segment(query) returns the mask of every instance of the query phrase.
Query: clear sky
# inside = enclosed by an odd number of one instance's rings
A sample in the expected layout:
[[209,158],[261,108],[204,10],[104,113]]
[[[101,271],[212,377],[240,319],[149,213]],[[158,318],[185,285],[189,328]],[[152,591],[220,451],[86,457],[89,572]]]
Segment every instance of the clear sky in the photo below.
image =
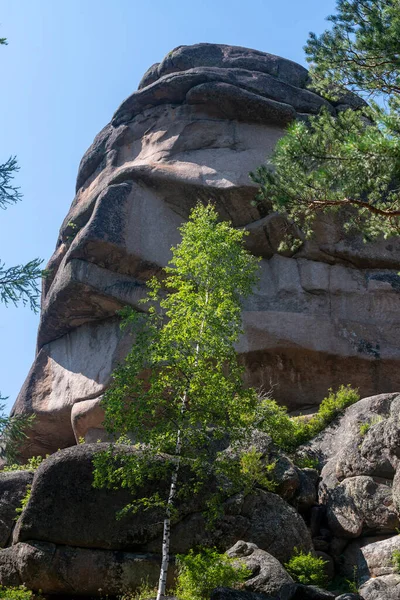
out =
[[[76,175],[80,159],[98,131],[106,124],[122,100],[136,89],[142,75],[150,65],[161,60],[170,50],[179,45],[210,42],[244,46],[276,54],[305,64],[303,48],[309,31],[322,32],[326,27],[325,17],[334,12],[335,0],[148,0],[0,0],[0,37],[8,37],[9,46],[0,46],[0,164],[11,155],[17,155],[21,169],[16,179],[24,195],[23,201],[0,214],[0,258],[10,266],[40,256],[47,262],[53,252],[59,228],[73,198]],[[38,317],[27,308],[5,308],[0,305],[1,358],[0,363],[0,392],[9,396],[8,407],[12,405],[34,358]]]

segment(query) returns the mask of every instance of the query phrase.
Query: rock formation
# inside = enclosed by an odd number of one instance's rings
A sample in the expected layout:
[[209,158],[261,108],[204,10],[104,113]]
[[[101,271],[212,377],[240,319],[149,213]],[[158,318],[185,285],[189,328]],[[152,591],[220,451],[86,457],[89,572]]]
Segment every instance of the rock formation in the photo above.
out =
[[170,258],[170,247],[178,241],[177,229],[197,201],[214,201],[222,217],[249,230],[248,248],[262,258],[260,284],[243,309],[245,333],[238,348],[245,365],[247,383],[273,390],[275,398],[294,409],[318,404],[329,387],[350,382],[364,395],[400,389],[398,336],[400,331],[399,294],[400,243],[397,239],[366,245],[358,238],[345,236],[340,222],[320,219],[314,238],[293,255],[276,251],[287,223],[261,205],[252,205],[257,191],[248,173],[264,162],[290,121],[316,114],[323,106],[333,112],[360,105],[360,99],[349,95],[334,106],[307,88],[308,76],[306,69],[283,58],[243,48],[210,44],[177,47],[145,74],[137,91],[124,101],[85,154],[79,168],[75,198],[60,231],[56,250],[48,265],[50,276],[45,280],[36,358],[15,405],[14,413],[36,413],[34,429],[25,455],[42,454],[73,445],[80,436],[91,442],[102,437],[100,399],[108,383],[113,366],[124,357],[131,340],[120,333],[116,310],[127,304],[137,307],[150,275],[157,274]]
[[[269,462],[276,461],[276,494],[259,488],[245,496],[240,493],[225,499],[221,514],[211,528],[207,528],[203,511],[208,494],[214,489],[212,477],[204,486],[203,493],[180,499],[176,518],[171,531],[171,553],[184,553],[196,546],[214,546],[248,567],[250,573],[242,592],[220,588],[213,593],[210,600],[399,600],[400,574],[393,560],[394,551],[400,552],[399,518],[400,514],[400,428],[399,417],[400,395],[394,393],[365,398],[350,407],[317,437],[301,449],[319,461],[320,471],[296,466],[289,457],[276,450],[267,435],[254,438],[254,446]],[[162,531],[162,510],[157,507],[130,514],[118,522],[115,513],[133,499],[128,489],[94,489],[92,457],[109,444],[83,444],[59,451],[43,461],[34,475],[25,471],[0,474],[1,501],[0,506],[0,585],[25,585],[34,590],[41,589],[48,594],[85,595],[117,594],[138,587],[145,577],[155,586],[158,577]],[[338,577],[331,585],[336,592],[296,583],[283,567],[297,548],[324,558],[328,580]],[[143,488],[135,491],[139,497],[157,492],[166,496],[169,481],[155,479],[143,483]],[[29,500],[15,525],[15,511],[29,483],[32,484]],[[343,594],[338,591],[347,580],[359,586],[359,593]],[[121,447],[120,452],[140,452],[137,448]],[[173,563],[169,575],[172,582],[174,570]]]

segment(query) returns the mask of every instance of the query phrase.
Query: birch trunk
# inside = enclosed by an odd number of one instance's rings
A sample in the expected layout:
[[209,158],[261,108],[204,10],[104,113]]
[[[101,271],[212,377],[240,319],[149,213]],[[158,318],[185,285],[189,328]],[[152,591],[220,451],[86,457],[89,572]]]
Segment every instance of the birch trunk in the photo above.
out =
[[[163,531],[162,554],[162,558],[159,581],[157,596],[156,600],[165,600],[165,596],[169,563],[170,534],[171,520],[171,514],[176,493],[176,487],[180,465],[181,449],[182,445],[181,438],[181,430],[178,430],[175,452],[176,462],[174,470],[171,479],[170,489],[166,509],[166,516],[164,520]],[[197,366],[200,346],[200,340],[204,329],[205,319],[203,319],[200,329],[199,336],[199,340],[196,346],[195,353],[195,366]],[[181,413],[184,414],[187,408],[187,390],[182,399]],[[205,303],[207,306],[209,297],[207,290],[206,293]]]
[[[176,448],[176,454],[177,460],[171,479],[170,489],[166,509],[166,516],[164,520],[162,550],[162,558],[159,581],[157,596],[157,600],[164,600],[165,596],[169,563],[170,534],[171,518],[171,513],[176,492],[176,486],[180,464],[181,444],[181,433],[179,429],[177,437]],[[183,402],[186,402],[186,397]]]

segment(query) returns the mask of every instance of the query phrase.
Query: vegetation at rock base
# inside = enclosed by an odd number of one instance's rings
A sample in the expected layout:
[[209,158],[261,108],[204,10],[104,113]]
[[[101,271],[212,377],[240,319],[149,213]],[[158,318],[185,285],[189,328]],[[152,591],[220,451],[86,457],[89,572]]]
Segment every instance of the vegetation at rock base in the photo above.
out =
[[16,516],[15,518],[16,522],[20,516],[27,505],[31,496],[32,489],[32,485],[28,485],[26,489],[26,493],[22,499],[19,507],[15,509]]
[[29,590],[25,586],[13,587],[6,587],[0,586],[0,599],[9,600],[44,600],[42,596],[35,593]]
[[[232,473],[240,473],[240,486],[254,486],[255,464],[261,457],[254,454],[243,461],[243,450],[250,435],[258,403],[256,391],[242,387],[242,374],[234,347],[242,330],[241,317],[241,302],[251,291],[257,280],[258,260],[243,248],[244,231],[235,229],[228,223],[219,221],[216,210],[211,206],[198,205],[190,214],[189,221],[181,227],[182,242],[172,250],[173,257],[165,271],[165,279],[161,282],[154,278],[149,283],[146,314],[127,309],[123,313],[123,325],[132,327],[135,338],[133,346],[125,361],[113,374],[113,381],[104,398],[106,429],[110,432],[124,434],[140,444],[141,452],[122,457],[115,456],[113,447],[106,453],[99,453],[95,459],[95,485],[121,486],[136,489],[149,479],[171,478],[168,498],[161,498],[159,494],[136,500],[127,509],[158,507],[165,510],[162,563],[158,599],[164,597],[169,554],[169,532],[177,501],[184,492],[197,493],[212,473],[221,480],[221,490],[233,493],[233,488],[225,489]],[[228,436],[232,450],[217,461],[217,449]],[[193,474],[185,487],[178,477],[183,466]]]
[[[333,27],[319,36],[311,34],[305,48],[308,60],[311,64],[312,87],[327,97],[338,107],[336,116],[325,109],[318,115],[291,124],[286,134],[278,143],[270,160],[251,176],[261,187],[259,199],[271,210],[286,214],[288,218],[298,225],[306,238],[312,235],[315,218],[320,213],[336,213],[344,210],[345,229],[361,231],[366,241],[381,236],[387,237],[400,234],[400,64],[398,46],[400,31],[400,0],[338,0],[336,14],[329,18]],[[281,248],[291,247],[295,251],[302,243],[303,234],[296,237],[285,237]],[[369,105],[350,95],[348,89],[368,99]],[[352,103],[356,110],[340,110],[344,102]]]
[[293,456],[293,460],[296,466],[302,469],[306,468],[317,469],[320,467],[318,459],[312,456],[303,453],[301,454],[296,454]]
[[[7,465],[3,468],[3,472],[10,472],[19,471],[23,470],[34,471],[38,468],[45,458],[41,456],[35,456],[28,459],[27,463],[23,464],[14,463],[9,465]],[[46,459],[47,457],[50,455],[46,455]]]
[[391,561],[397,573],[400,573],[400,550],[396,549],[392,551]]
[[154,600],[157,593],[157,589],[148,585],[148,583],[144,583],[134,592],[128,592],[119,597],[118,600]]
[[335,393],[331,388],[327,397],[323,399],[316,414],[307,420],[303,417],[289,417],[286,407],[278,405],[274,400],[267,397],[263,399],[257,409],[258,414],[257,427],[261,430],[269,434],[275,445],[286,451],[293,452],[301,445],[315,437],[349,406],[357,402],[360,398],[358,391],[349,385],[342,385]]
[[383,417],[378,415],[368,421],[365,422],[360,424],[359,429],[360,434],[362,437],[366,435],[371,428],[375,425],[383,421]]
[[229,558],[225,554],[221,554],[215,549],[205,548],[199,552],[192,551],[185,555],[177,555],[178,567],[179,572],[177,582],[176,594],[179,600],[208,600],[213,589],[220,586],[233,588],[238,586],[250,577],[251,572],[246,566],[234,564],[234,560]]
[[302,552],[295,549],[295,553],[289,561],[284,565],[286,569],[296,582],[305,585],[314,585],[324,587],[327,582],[327,578],[325,570],[326,561],[319,557],[314,556],[311,552],[307,553]]
[[353,574],[353,578],[349,579],[345,577],[340,575],[336,575],[328,585],[326,589],[333,592],[338,595],[338,594],[351,593],[357,594],[359,590],[358,580],[357,573],[357,567],[354,567]]

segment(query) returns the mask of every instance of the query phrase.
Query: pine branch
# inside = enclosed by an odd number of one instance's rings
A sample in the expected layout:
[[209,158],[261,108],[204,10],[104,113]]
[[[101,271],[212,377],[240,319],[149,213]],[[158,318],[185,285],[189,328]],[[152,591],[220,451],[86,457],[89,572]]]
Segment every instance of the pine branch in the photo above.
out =
[[16,306],[21,302],[24,306],[29,303],[30,308],[36,313],[39,306],[40,291],[38,279],[42,277],[43,272],[40,266],[43,261],[37,258],[24,265],[19,265],[12,267],[6,268],[4,264],[0,262],[0,302],[2,302],[7,306],[10,302]]
[[13,204],[21,200],[22,196],[20,189],[11,183],[14,178],[14,174],[19,170],[19,167],[15,156],[9,158],[6,162],[0,165],[0,209],[6,209],[8,205]]

